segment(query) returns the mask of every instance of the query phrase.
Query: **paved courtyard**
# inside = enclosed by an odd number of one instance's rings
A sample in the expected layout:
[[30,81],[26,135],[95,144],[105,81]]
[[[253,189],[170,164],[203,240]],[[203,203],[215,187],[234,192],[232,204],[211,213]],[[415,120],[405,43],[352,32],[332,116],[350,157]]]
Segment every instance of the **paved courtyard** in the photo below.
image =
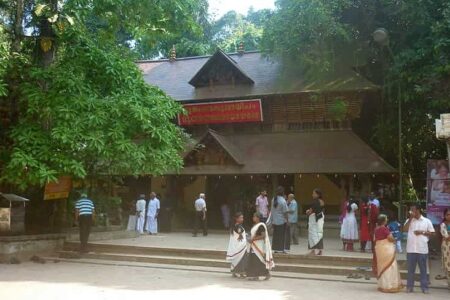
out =
[[[110,244],[129,245],[149,247],[177,248],[194,249],[217,250],[225,251],[228,245],[229,235],[225,233],[217,233],[209,234],[206,238],[200,235],[197,237],[192,237],[190,233],[186,232],[177,232],[175,233],[162,233],[156,236],[151,236],[146,234],[135,238],[112,240],[97,241],[94,243]],[[342,250],[342,244],[340,239],[334,238],[324,238],[324,244],[325,250],[323,255],[334,256],[347,256],[372,258],[372,253],[362,253],[358,251],[352,252],[346,252]],[[430,275],[431,285],[434,287],[446,288],[447,284],[445,280],[435,280],[435,275],[442,274],[440,257],[432,257],[430,260]],[[307,240],[304,236],[299,238],[299,245],[292,245],[290,254],[306,254],[310,251],[307,248]],[[397,260],[406,260],[406,254],[397,254]],[[359,249],[359,245],[355,244],[355,249]],[[403,245],[404,250],[407,247]]]
[[357,283],[348,283],[312,280],[273,278],[269,281],[252,282],[231,278],[230,274],[210,272],[197,272],[182,270],[171,270],[148,267],[91,265],[84,264],[60,262],[43,264],[24,263],[19,265],[0,265],[0,298],[19,300],[26,299],[43,300],[62,299],[66,300],[79,299],[193,299],[261,299],[276,300],[299,299],[348,299],[352,297],[367,300],[377,300],[381,297],[388,297],[392,299],[406,299],[410,300],[431,298],[435,300],[448,299],[449,291],[433,289],[431,295],[424,295],[418,292],[412,295],[404,293],[385,295],[377,292],[375,284]]
[[[225,233],[217,233],[209,234],[206,238],[201,235],[197,237],[192,237],[190,233],[162,233],[156,236],[143,235],[139,237],[135,238],[113,240],[97,241],[94,243],[99,243],[129,245],[139,246],[176,248],[197,249],[220,250],[225,251],[228,245],[229,239],[229,235]],[[372,253],[362,253],[358,251],[352,252],[348,252],[342,251],[342,242],[336,238],[324,238],[325,255],[338,256],[372,257]],[[306,237],[300,237],[299,245],[291,245],[291,254],[306,254],[310,251],[307,248],[307,241]],[[397,258],[404,259],[405,255],[400,254]],[[359,244],[355,245],[355,249],[359,249]]]

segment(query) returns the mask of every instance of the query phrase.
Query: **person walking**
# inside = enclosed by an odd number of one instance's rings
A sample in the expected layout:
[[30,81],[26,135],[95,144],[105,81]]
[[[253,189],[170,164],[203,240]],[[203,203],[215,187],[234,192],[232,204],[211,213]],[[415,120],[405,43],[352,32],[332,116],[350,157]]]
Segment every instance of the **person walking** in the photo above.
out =
[[86,193],[82,193],[80,199],[76,202],[75,207],[75,220],[78,221],[80,230],[80,253],[88,253],[88,248],[87,246],[91,228],[92,224],[95,219],[95,207],[92,201],[88,198]]
[[414,286],[414,279],[416,267],[419,264],[420,276],[420,285],[423,293],[429,293],[427,269],[427,263],[429,250],[428,245],[429,238],[434,235],[435,231],[431,221],[423,216],[421,208],[419,204],[414,204],[410,206],[409,217],[404,226],[403,231],[408,233],[406,251],[407,249],[407,263],[408,267],[407,286],[407,292],[409,293],[413,292]]
[[344,246],[344,251],[354,251],[354,246],[353,248],[354,243],[359,241],[358,225],[356,218],[356,211],[358,210],[358,206],[355,201],[353,197],[351,197],[347,204],[344,218],[342,222],[341,231],[340,235]]
[[297,245],[299,244],[298,239],[298,205],[296,200],[294,194],[289,194],[288,197],[288,215],[289,231],[289,237],[292,245]]
[[148,203],[147,212],[147,224],[146,228],[147,232],[151,235],[157,235],[158,231],[158,217],[160,210],[160,200],[156,197],[156,193],[152,192],[151,191],[150,198],[150,199]]
[[[271,222],[273,229],[272,250],[276,253],[282,253],[290,249],[286,249],[286,238],[287,216],[287,203],[284,197],[285,193],[283,187],[279,186],[276,190],[276,193],[273,199],[271,209]],[[260,213],[260,218],[262,217]]]
[[378,218],[378,226],[375,230],[374,234],[375,238],[375,243],[373,257],[374,272],[377,277],[379,291],[389,293],[395,293],[400,292],[403,288],[396,258],[396,249],[395,245],[396,239],[386,226],[388,220],[386,215],[381,214]]
[[208,235],[207,231],[207,227],[206,210],[207,212],[206,203],[206,197],[204,193],[201,193],[198,198],[194,203],[195,212],[194,227],[193,237],[196,237],[200,225],[200,223],[203,229],[203,236],[207,236]]
[[314,189],[312,194],[313,202],[310,208],[306,212],[308,219],[308,249],[311,249],[310,255],[322,255],[323,249],[323,238],[324,218],[325,218],[323,210],[324,206],[323,196],[322,191],[318,189]]
[[271,278],[270,270],[275,266],[273,259],[273,256],[270,243],[268,231],[265,223],[261,222],[261,214],[257,212],[253,216],[253,226],[250,232],[250,237],[248,243],[247,251],[248,255],[247,260],[246,275],[249,280],[259,280],[259,276],[263,276],[266,281]]
[[234,224],[230,230],[230,238],[226,257],[226,261],[231,263],[231,267],[230,269],[233,277],[245,277],[246,267],[247,248],[246,233],[243,225],[244,221],[244,216],[242,212],[237,212],[234,216]]
[[255,204],[256,208],[256,212],[259,212],[262,217],[261,218],[261,222],[266,223],[267,220],[269,215],[269,205],[267,197],[267,191],[265,190],[264,189],[256,199],[256,203]]
[[447,278],[448,289],[450,290],[450,211],[447,207],[444,212],[444,219],[440,226],[440,232],[442,236],[442,243],[441,247],[442,259],[442,264],[445,274],[446,272],[446,277],[444,274],[443,278]]
[[146,206],[145,195],[143,194],[142,193],[139,197],[139,198],[136,203],[136,219],[137,217],[136,231],[140,234],[144,234],[145,214]]

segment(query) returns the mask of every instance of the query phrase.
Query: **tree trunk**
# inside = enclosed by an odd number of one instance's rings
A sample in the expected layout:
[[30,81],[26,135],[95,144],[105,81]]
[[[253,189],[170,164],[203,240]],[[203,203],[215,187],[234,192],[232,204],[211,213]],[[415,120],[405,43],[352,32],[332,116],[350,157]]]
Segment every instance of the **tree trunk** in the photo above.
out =
[[[54,31],[52,27],[52,23],[49,22],[48,17],[41,17],[39,24],[39,33],[38,42],[36,45],[37,60],[36,63],[41,66],[45,68],[51,65],[54,61],[57,48],[56,45],[56,36]],[[53,15],[58,13],[57,8],[57,0],[46,0],[47,4],[51,11]]]
[[11,46],[11,53],[20,53],[21,47],[21,42],[23,38],[23,23],[24,5],[24,1],[22,0],[15,0],[16,4],[15,8],[13,30],[13,38]]
[[[12,63],[8,69],[7,76],[8,87],[9,109],[9,120],[10,118],[9,126],[11,127],[18,122],[19,114],[18,104],[19,94],[19,89],[20,75]],[[10,55],[13,57],[19,53],[21,53],[21,45],[24,35],[23,30],[24,8],[24,0],[16,0],[15,3],[14,10],[12,13],[12,17],[13,21],[12,28]]]

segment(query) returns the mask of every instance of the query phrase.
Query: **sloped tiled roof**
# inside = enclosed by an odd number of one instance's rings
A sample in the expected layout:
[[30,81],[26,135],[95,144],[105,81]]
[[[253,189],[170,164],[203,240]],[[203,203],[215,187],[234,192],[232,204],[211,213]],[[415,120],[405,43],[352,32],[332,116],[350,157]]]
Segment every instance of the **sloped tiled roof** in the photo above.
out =
[[259,174],[332,173],[350,174],[357,173],[393,173],[397,171],[385,161],[354,133],[350,129],[340,131],[289,132],[254,134],[241,134],[225,135],[214,132],[209,132],[229,153],[240,161],[242,165],[217,166],[213,165],[187,166],[179,172],[183,175]]
[[246,52],[242,54],[228,54],[227,56],[235,62],[236,66],[245,74],[255,82],[251,85],[226,85],[196,88],[188,83],[199,71],[212,56],[207,56],[178,59],[174,61],[165,60],[143,61],[136,62],[143,72],[145,81],[160,88],[170,96],[179,101],[244,98],[268,95],[321,91],[346,91],[379,89],[378,87],[353,71],[351,67],[345,70],[341,70],[340,74],[328,80],[318,81],[313,81],[295,76],[285,74],[279,62],[265,57],[259,52]]

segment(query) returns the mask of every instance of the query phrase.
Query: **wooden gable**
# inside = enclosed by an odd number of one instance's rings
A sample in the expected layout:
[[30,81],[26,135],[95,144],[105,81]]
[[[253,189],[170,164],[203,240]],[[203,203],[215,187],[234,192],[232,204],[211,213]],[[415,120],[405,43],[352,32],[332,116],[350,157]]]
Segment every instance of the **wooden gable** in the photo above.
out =
[[208,132],[197,144],[184,158],[185,167],[192,166],[212,165],[219,166],[233,165],[237,166],[242,165],[237,153],[232,153],[233,150],[227,148],[227,142],[222,141],[223,137],[220,137],[217,133]]
[[219,49],[215,54],[208,59],[208,60],[194,76],[189,82],[189,84],[197,88],[208,86],[221,85],[251,85],[255,83],[238,65],[232,58]]

